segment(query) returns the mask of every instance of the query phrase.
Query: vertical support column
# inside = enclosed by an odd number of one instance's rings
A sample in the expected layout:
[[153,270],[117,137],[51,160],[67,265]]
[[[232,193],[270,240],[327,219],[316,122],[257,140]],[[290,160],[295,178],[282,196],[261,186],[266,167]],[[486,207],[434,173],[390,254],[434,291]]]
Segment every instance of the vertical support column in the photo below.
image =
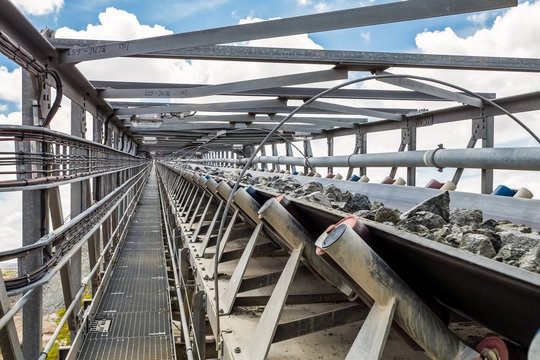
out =
[[[367,134],[363,132],[362,133],[359,129],[355,136],[355,147],[353,151],[353,154],[365,154],[367,150]],[[353,175],[354,169],[353,167],[349,167],[347,174],[346,179],[349,179]],[[366,175],[366,167],[360,167],[360,176]]]
[[[274,156],[276,157],[280,155],[278,155],[277,144],[272,144],[272,156]],[[272,167],[273,170],[279,172],[280,170],[280,165],[278,164],[273,164]]]
[[[410,125],[407,129],[402,129],[402,138],[406,143],[408,151],[416,151],[417,133],[417,128]],[[407,186],[416,186],[416,167],[407,167]]]
[[[483,124],[485,127],[485,136],[482,140],[482,148],[494,148],[494,116],[488,116],[483,119]],[[482,169],[481,174],[481,194],[489,194],[493,192],[493,177],[494,173],[493,169]]]
[[[25,359],[34,359],[38,357],[41,351],[42,341],[42,301],[43,295],[41,286],[34,293],[26,304],[23,309],[23,346],[22,351]],[[22,208],[23,217],[22,230],[22,245],[30,245],[39,240],[46,231],[42,226],[46,224],[45,220],[45,197],[41,195],[45,190],[28,190],[22,192],[22,199],[23,203]],[[34,108],[33,104],[36,98],[36,94],[32,77],[27,71],[22,70],[22,101],[21,105],[22,117],[22,125],[28,125],[32,126],[36,125],[37,118],[34,118]],[[19,261],[19,274],[22,275],[29,273],[43,264],[43,258],[41,252],[37,252],[26,256]],[[24,153],[34,152],[38,150],[28,141],[22,144],[22,148]],[[30,165],[22,165],[26,167]]]
[[[303,143],[304,153],[305,157],[309,159],[309,158],[313,157],[312,149],[310,140],[304,140]],[[307,174],[309,170],[308,171],[308,167],[305,166],[304,169],[304,173]],[[311,169],[315,172],[316,172],[316,169],[314,168]]]
[[[330,134],[328,135],[327,136],[327,153],[328,157],[332,157],[334,154],[334,138]],[[333,173],[333,166],[328,166],[327,170],[329,174],[332,173]]]
[[[77,290],[80,286],[81,280],[81,251],[79,250],[70,260],[62,270],[61,276],[63,281],[64,299],[67,307],[71,302]],[[83,182],[75,182],[70,185],[71,189],[70,209],[72,219],[86,209],[87,193],[87,188]],[[80,137],[84,138],[86,130],[86,112],[84,108],[72,101],[71,104],[71,134]],[[72,339],[74,339],[78,325],[75,315],[72,320],[68,322]],[[77,314],[80,306],[76,306],[72,314]],[[75,149],[71,149],[72,153],[81,150]]]
[[[287,142],[286,145],[286,156],[291,157],[293,156],[292,146],[290,142]],[[295,165],[286,165],[286,170],[290,171],[291,173],[297,170]]]
[[[263,156],[266,156],[266,150],[264,146],[261,149],[261,154],[259,155]],[[268,171],[268,167],[267,169],[268,164],[266,163],[261,163],[261,167],[265,169],[267,171]]]
[[[90,268],[93,268],[97,262],[101,249],[100,242],[101,228],[99,228],[88,241],[88,245]],[[93,116],[93,142],[102,143],[102,131],[103,123],[99,116]],[[93,180],[93,201],[97,202],[103,197],[102,183],[103,185],[102,177],[95,177]],[[100,272],[99,269],[91,280],[92,288],[92,295],[96,295],[95,294],[99,285],[99,280]]]

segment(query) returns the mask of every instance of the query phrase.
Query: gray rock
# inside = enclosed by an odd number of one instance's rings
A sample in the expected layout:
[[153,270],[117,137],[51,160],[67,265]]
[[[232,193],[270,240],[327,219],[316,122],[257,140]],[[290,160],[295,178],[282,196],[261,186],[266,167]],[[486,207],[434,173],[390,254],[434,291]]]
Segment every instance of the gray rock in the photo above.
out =
[[363,218],[370,220],[374,220],[375,216],[374,212],[369,210],[361,210],[354,213],[355,216]]
[[350,193],[350,195],[347,199],[344,204],[341,208],[341,210],[349,213],[353,213],[360,210],[371,210],[371,203],[368,198],[368,197],[362,194],[354,193]]
[[295,190],[300,187],[302,185],[293,178],[289,176],[285,177],[274,176],[268,186],[269,186],[281,193],[291,192]]
[[496,231],[497,227],[499,224],[496,220],[490,219],[488,219],[479,225],[479,228],[488,229],[486,230]]
[[492,231],[485,229],[481,228],[477,228],[479,229],[474,229],[470,231],[471,233],[480,234],[487,236],[491,242],[493,246],[495,251],[498,252],[502,246],[502,241],[500,236],[496,233]]
[[[399,222],[401,213],[399,210],[385,207],[384,206],[376,209],[375,212],[374,220],[380,223],[390,222],[395,224]],[[373,205],[372,207],[372,212],[373,210]]]
[[499,224],[496,229],[497,232],[512,231],[517,231],[523,233],[530,233],[532,232],[531,228],[525,225],[519,224],[514,224],[507,220],[501,220],[498,222]]
[[445,237],[444,239],[445,243],[446,243],[451,246],[456,248],[459,247],[460,244],[464,235],[460,232],[453,232]]
[[440,228],[447,224],[445,220],[440,216],[432,212],[424,211],[416,211],[415,213],[411,214],[404,218],[402,215],[398,225],[410,231],[417,232],[421,232],[414,230],[418,225],[431,229]]
[[334,201],[330,201],[331,205],[332,208],[337,209],[342,209],[344,207],[345,203],[346,202],[341,201],[341,202]]
[[525,255],[523,255],[519,261],[519,268],[533,272],[540,273],[540,246],[535,247],[531,248]]
[[406,230],[413,233],[422,234],[430,231],[429,230],[429,229],[419,221],[418,222],[419,218],[412,217],[405,220],[401,220],[398,224],[398,225],[401,229]]
[[332,184],[323,188],[323,194],[328,197],[330,201],[341,202],[345,202],[352,194],[349,192],[344,193],[338,188]]
[[446,222],[448,222],[450,217],[450,208],[449,210],[450,197],[448,191],[441,194],[428,199],[412,208],[406,212],[402,214],[401,219],[405,219],[409,217],[414,215],[419,212],[429,212],[437,215],[441,217]]
[[470,233],[464,235],[459,246],[460,249],[465,250],[478,255],[481,255],[488,258],[493,258],[496,254],[491,242],[487,236],[480,234],[476,234]]
[[450,222],[456,224],[460,226],[466,226],[466,225],[475,227],[481,224],[483,220],[483,214],[481,210],[456,209],[451,211],[450,216]]
[[371,210],[374,211],[380,208],[384,207],[384,204],[378,201],[375,201],[372,203]]
[[304,196],[299,197],[299,199],[303,199],[302,200],[314,202],[324,206],[331,207],[331,203],[326,196],[323,195],[322,192],[318,191],[319,192],[314,192]]
[[433,235],[435,240],[439,242],[442,242],[447,236],[451,234],[451,230],[449,226],[443,226],[442,228],[438,229],[433,229],[432,232]]
[[296,189],[294,192],[295,195],[298,195],[303,196],[311,194],[315,192],[322,192],[323,188],[322,184],[318,182],[309,182]]
[[519,260],[533,248],[536,248],[540,243],[540,235],[536,234],[532,234],[522,233],[518,231],[509,230],[498,233],[502,242],[502,246],[494,259],[501,261],[510,265],[519,266]]

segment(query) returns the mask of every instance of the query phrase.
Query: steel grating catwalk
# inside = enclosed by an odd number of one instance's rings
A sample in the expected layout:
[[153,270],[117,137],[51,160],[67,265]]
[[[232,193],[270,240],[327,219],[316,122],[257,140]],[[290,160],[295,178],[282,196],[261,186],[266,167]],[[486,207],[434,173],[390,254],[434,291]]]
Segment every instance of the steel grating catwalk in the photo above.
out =
[[105,359],[109,360],[120,359],[142,359],[146,360],[173,359],[173,339],[171,330],[169,289],[161,228],[160,209],[156,177],[153,170],[139,202],[125,242],[121,250],[110,281],[92,325],[86,337],[78,359],[84,360]]

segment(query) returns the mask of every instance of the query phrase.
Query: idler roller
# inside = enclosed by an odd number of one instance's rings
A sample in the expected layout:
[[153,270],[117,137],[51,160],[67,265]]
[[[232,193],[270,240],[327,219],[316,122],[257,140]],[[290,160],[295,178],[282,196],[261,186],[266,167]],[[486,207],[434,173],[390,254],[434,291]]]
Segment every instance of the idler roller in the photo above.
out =
[[369,237],[368,230],[357,224],[361,222],[347,217],[327,234],[323,234],[317,241],[316,246],[320,247],[346,273],[378,304],[387,304],[395,298],[396,304],[394,320],[432,359],[463,359],[471,360],[478,357],[478,353],[461,342],[429,308],[367,244],[359,233]]

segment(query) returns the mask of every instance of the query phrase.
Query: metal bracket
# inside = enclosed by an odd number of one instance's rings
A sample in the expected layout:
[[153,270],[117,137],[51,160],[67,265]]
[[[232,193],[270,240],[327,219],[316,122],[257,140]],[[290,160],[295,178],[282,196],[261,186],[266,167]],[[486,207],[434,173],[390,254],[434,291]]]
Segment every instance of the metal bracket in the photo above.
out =
[[472,138],[476,140],[485,139],[486,139],[488,134],[487,125],[487,121],[486,117],[484,117],[480,118],[472,119]]

